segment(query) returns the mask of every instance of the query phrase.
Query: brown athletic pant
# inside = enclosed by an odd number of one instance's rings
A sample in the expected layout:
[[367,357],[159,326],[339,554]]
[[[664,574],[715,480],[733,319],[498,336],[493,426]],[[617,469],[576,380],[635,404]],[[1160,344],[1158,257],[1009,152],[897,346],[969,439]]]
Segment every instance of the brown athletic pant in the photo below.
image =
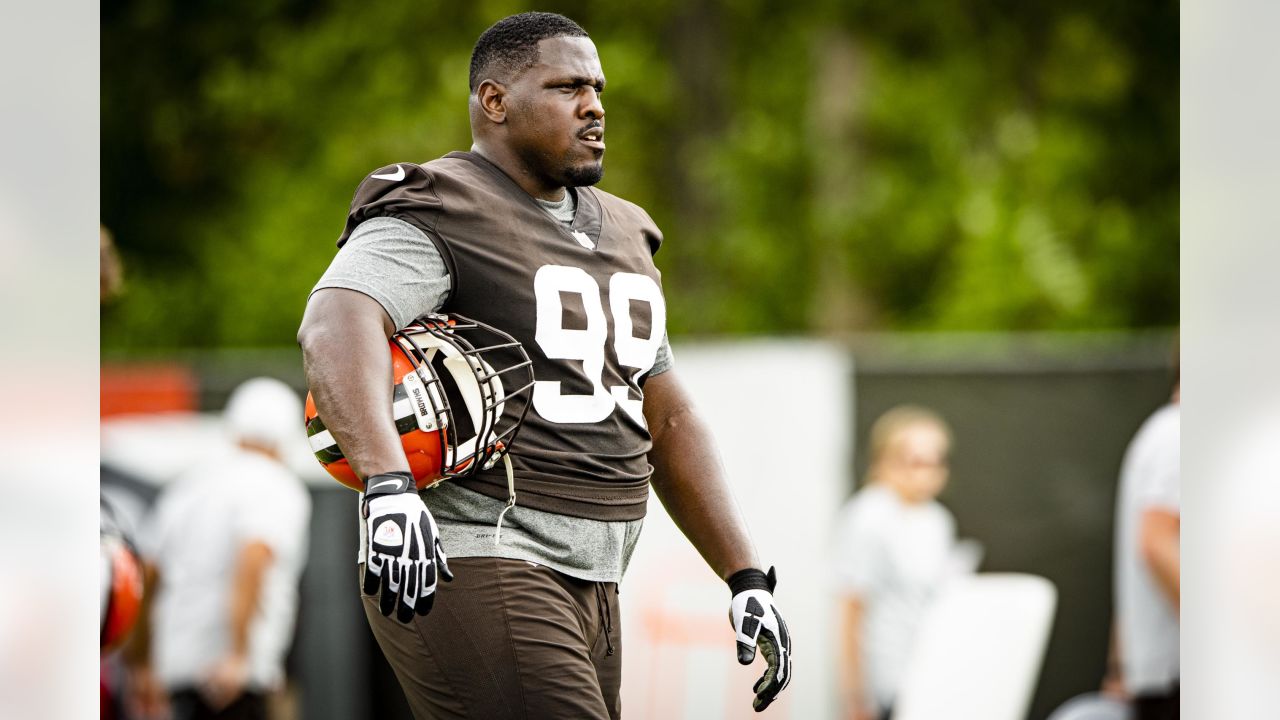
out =
[[620,718],[621,637],[616,583],[585,582],[525,561],[494,558],[457,558],[448,562],[456,580],[440,584],[432,611],[407,625],[380,614],[376,597],[363,596],[365,612],[379,645],[394,670],[416,718],[473,718],[486,720],[560,718]]

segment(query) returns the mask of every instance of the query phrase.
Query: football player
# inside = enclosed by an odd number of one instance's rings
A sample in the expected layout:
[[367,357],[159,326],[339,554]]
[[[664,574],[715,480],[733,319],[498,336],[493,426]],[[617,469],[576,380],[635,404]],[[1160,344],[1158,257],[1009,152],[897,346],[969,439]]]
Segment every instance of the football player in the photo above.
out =
[[[791,639],[773,600],[774,572],[763,570],[707,429],[677,376],[666,338],[664,297],[653,259],[663,237],[644,209],[593,187],[603,176],[606,80],[595,46],[581,26],[558,14],[526,13],[503,19],[481,34],[471,57],[469,108],[473,147],[426,163],[401,162],[376,169],[357,188],[335,258],[309,299],[298,337],[315,406],[366,490],[361,498],[363,599],[367,618],[417,717],[619,717],[621,660],[617,587],[640,532],[650,487],[710,566],[728,584],[738,661],[748,665],[760,650],[768,665],[753,689],[755,710],[764,710],[791,680]],[[389,408],[393,385],[387,338],[423,314],[458,313],[501,329],[519,341],[532,361],[535,379],[530,407],[509,457],[519,500],[496,536],[495,525],[512,500],[502,465],[417,493]]]

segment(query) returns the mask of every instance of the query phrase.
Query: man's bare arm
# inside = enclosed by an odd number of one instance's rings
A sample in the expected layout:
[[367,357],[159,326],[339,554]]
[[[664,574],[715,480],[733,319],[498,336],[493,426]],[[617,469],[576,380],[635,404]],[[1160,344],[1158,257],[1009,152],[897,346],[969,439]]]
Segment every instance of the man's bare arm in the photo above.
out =
[[134,626],[122,650],[122,655],[129,666],[148,666],[150,661],[152,626],[152,609],[156,592],[158,591],[160,575],[157,567],[153,562],[142,560],[143,592]]
[[1118,625],[1113,615],[1111,626],[1106,671],[1103,678],[1100,690],[1102,694],[1121,699],[1125,699],[1123,668],[1121,661],[1122,651],[1120,646],[1121,640]]
[[129,671],[129,682],[126,702],[132,714],[141,717],[162,717],[168,714],[168,704],[167,693],[156,676],[151,664],[152,612],[156,595],[160,587],[160,573],[153,562],[143,561],[144,592],[135,626],[123,650],[123,656]]
[[739,570],[761,567],[745,522],[731,490],[712,434],[697,414],[688,395],[677,379],[674,369],[650,378],[645,386],[644,414],[654,443],[649,458],[654,468],[652,484],[656,494],[677,525],[713,570],[724,580]]
[[239,553],[232,587],[230,612],[231,642],[232,653],[247,657],[249,648],[249,631],[253,617],[260,603],[261,590],[266,573],[273,560],[273,553],[266,543],[254,540],[246,543]]
[[862,597],[850,594],[839,599],[839,629],[837,637],[840,645],[838,676],[843,708],[842,717],[859,720],[870,717],[875,706],[867,691],[865,670],[863,666],[863,630],[865,607]]
[[266,542],[251,540],[243,545],[237,554],[235,572],[232,578],[229,608],[230,651],[212,665],[202,684],[206,701],[218,710],[228,706],[244,693],[250,677],[249,638],[252,621],[260,604],[262,588],[267,571],[273,560],[273,554]]
[[[379,593],[379,611],[406,623],[431,611],[437,576],[447,582],[452,579],[434,521],[415,489],[412,473],[394,423],[392,407],[394,385],[388,339],[396,328],[380,303],[357,291],[329,287],[314,293],[309,300],[298,335],[306,376],[316,407],[358,478],[364,483],[377,476],[392,482],[377,482],[366,490],[361,510],[366,531],[362,535],[363,589],[366,594]],[[388,522],[413,529],[402,531],[399,544],[371,543],[379,528]],[[400,570],[393,580],[393,567]]]
[[1180,517],[1178,513],[1163,509],[1148,509],[1142,513],[1140,529],[1140,545],[1143,558],[1152,571],[1161,589],[1174,605],[1175,609],[1180,607]]
[[319,413],[357,475],[362,479],[380,473],[410,470],[391,413],[393,386],[390,355],[387,348],[387,340],[396,328],[379,302],[362,293],[342,288],[325,288],[314,293],[308,302],[298,335],[298,341],[302,349],[307,382]]

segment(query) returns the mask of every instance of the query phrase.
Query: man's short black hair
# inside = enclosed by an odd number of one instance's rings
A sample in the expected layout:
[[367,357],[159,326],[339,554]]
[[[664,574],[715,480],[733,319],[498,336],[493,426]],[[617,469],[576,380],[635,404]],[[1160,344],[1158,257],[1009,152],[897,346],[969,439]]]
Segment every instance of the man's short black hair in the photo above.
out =
[[491,76],[494,69],[498,70],[505,79],[535,64],[538,59],[538,43],[544,39],[559,37],[589,37],[587,32],[572,20],[559,14],[540,12],[527,12],[504,18],[489,28],[479,37],[471,56],[469,76],[469,88],[473,93],[481,81]]

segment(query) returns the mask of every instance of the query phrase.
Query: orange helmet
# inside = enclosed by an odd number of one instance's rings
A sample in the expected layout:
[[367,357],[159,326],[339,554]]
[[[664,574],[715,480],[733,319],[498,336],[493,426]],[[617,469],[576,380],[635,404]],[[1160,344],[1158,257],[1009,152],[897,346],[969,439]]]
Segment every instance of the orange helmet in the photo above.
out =
[[[392,412],[411,471],[420,490],[446,479],[470,475],[493,466],[509,449],[529,407],[533,379],[531,362],[520,344],[509,335],[490,326],[456,315],[427,315],[392,335],[389,343],[395,380]],[[321,418],[309,392],[305,407],[306,430],[312,450],[323,467],[341,484],[357,490],[365,489]]]
[[129,539],[117,523],[115,514],[104,498],[101,507],[100,536],[100,650],[104,653],[118,647],[131,631],[140,612],[144,589],[142,562]]

